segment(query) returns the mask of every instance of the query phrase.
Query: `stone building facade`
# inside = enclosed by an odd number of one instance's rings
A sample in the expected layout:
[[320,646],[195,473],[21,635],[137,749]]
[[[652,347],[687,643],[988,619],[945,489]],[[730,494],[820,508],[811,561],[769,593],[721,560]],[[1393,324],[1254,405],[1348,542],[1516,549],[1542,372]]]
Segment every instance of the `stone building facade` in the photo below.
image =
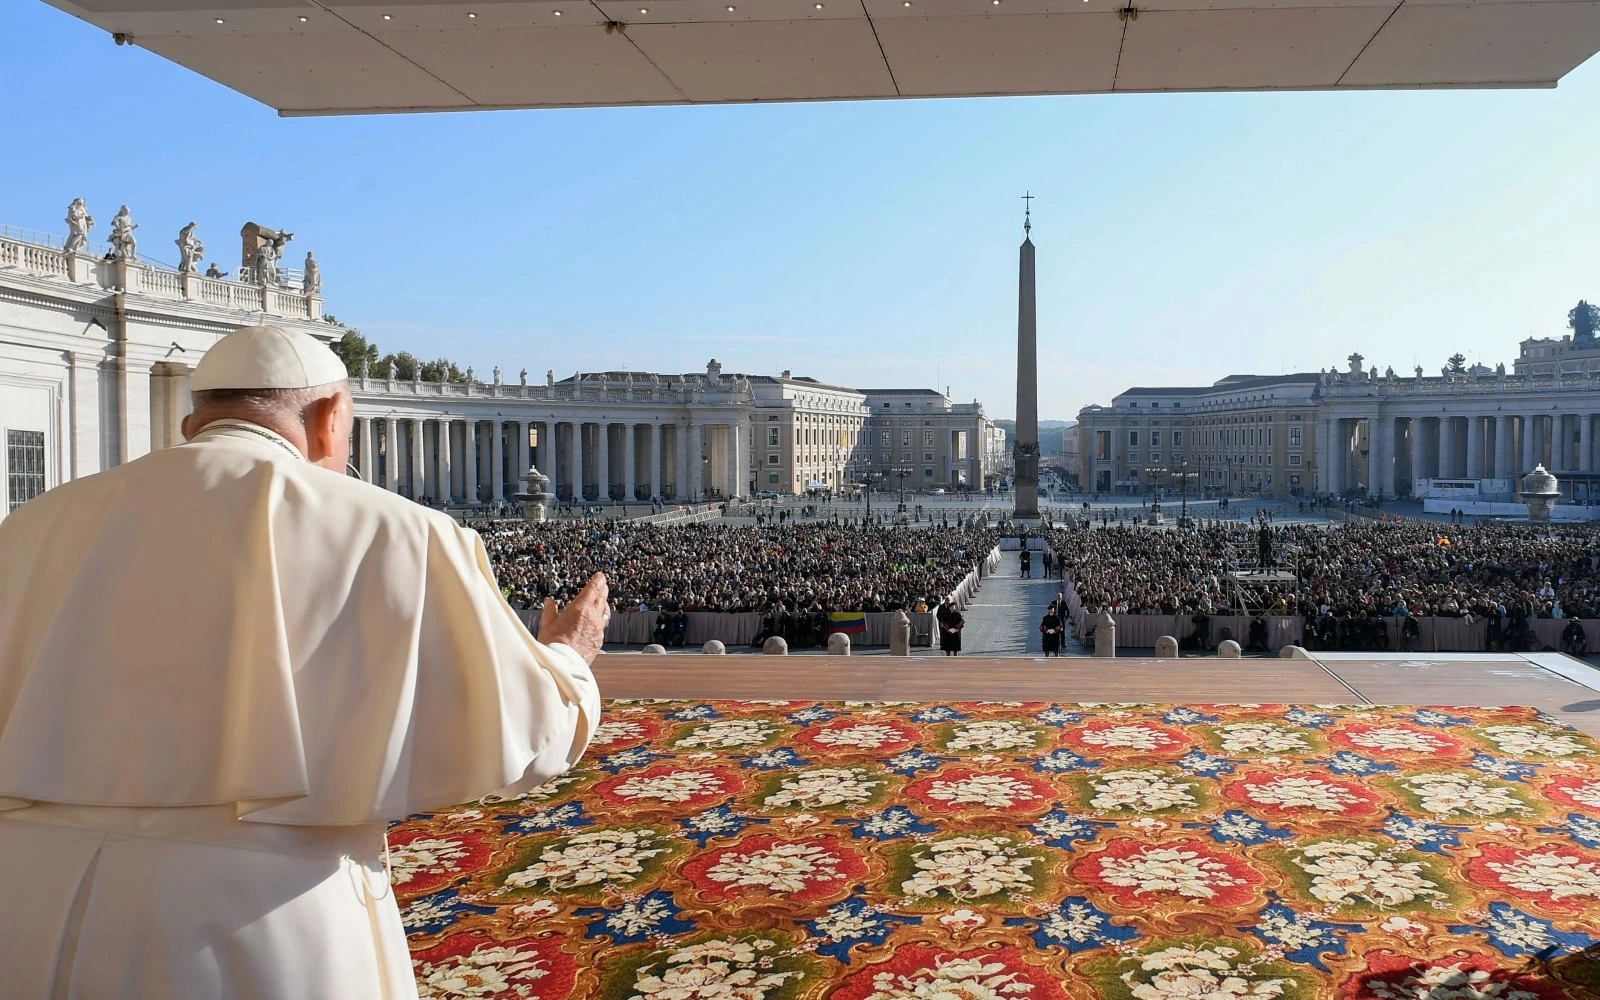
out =
[[1135,388],[1118,395],[1109,406],[1089,406],[1080,411],[1080,481],[1091,491],[1141,493],[1156,485],[1176,485],[1180,471],[1200,474],[1189,480],[1192,489],[1235,494],[1256,490],[1274,496],[1318,494],[1438,495],[1448,489],[1463,497],[1509,498],[1517,478],[1541,463],[1558,476],[1581,482],[1597,472],[1595,418],[1600,412],[1600,368],[1563,363],[1560,375],[1532,367],[1522,373],[1478,367],[1459,375],[1427,376],[1417,367],[1409,377],[1362,367],[1363,356],[1352,354],[1348,370],[1273,376],[1231,376],[1209,387]]
[[903,480],[907,488],[982,489],[1001,469],[991,432],[996,430],[987,418],[981,403],[955,403],[935,389],[862,389],[870,416],[869,436],[860,466],[881,474],[886,488]]
[[[535,462],[561,499],[689,499],[841,488],[874,466],[867,423],[891,427],[915,420],[915,487],[984,481],[995,453],[972,446],[995,432],[977,404],[955,404],[930,390],[856,390],[802,377],[728,374],[715,362],[689,375],[598,371],[530,384],[524,369],[513,383],[500,374],[454,383],[395,380],[371,370],[350,380],[356,409],[351,456],[363,478],[412,497],[456,501],[504,499],[517,493],[521,474]],[[322,320],[321,272],[309,255],[304,272],[277,265],[290,234],[250,224],[243,230],[244,258],[233,279],[199,273],[200,243],[192,224],[178,235],[183,261],[177,269],[136,254],[130,237],[121,247],[0,227],[0,516],[48,488],[181,442],[180,423],[191,407],[187,380],[195,363],[218,338],[241,326],[270,320],[330,340],[342,331]],[[82,202],[74,202],[68,224],[80,238],[90,222]],[[872,399],[890,402],[894,416],[873,414]]]
[[188,375],[196,361],[217,339],[243,324],[265,320],[327,335],[320,296],[300,273],[279,269],[268,282],[244,282],[166,267],[137,253],[128,239],[115,246],[0,226],[0,444],[5,473],[0,482],[0,516],[53,485],[108,468],[181,441],[179,424],[189,410]]
[[1084,490],[1101,493],[1144,493],[1158,486],[1186,488],[1191,494],[1260,492],[1277,495],[1311,491],[1316,465],[1316,392],[1319,376],[1314,373],[1277,376],[1234,375],[1205,387],[1136,387],[1117,395],[1109,406],[1091,405],[1080,411],[1076,429],[1079,484]]

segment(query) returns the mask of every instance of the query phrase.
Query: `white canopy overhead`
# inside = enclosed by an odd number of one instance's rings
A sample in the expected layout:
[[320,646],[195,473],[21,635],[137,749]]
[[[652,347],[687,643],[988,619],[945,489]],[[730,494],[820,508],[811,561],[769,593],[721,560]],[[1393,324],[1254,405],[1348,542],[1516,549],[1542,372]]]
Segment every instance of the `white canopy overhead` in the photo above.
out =
[[290,115],[466,109],[1160,91],[1474,87],[1549,87],[1600,48],[1600,0],[795,0],[538,0],[534,3],[466,0],[48,0],[60,8]]

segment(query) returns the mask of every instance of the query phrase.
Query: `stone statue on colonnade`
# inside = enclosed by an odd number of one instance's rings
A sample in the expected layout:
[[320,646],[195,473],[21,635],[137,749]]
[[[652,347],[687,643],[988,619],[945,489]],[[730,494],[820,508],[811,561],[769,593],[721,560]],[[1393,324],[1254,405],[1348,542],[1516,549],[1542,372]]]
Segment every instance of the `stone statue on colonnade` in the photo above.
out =
[[180,251],[180,260],[178,270],[182,273],[190,274],[198,272],[199,262],[205,252],[204,245],[196,234],[197,223],[192,221],[181,229],[175,242]]
[[307,295],[318,295],[322,293],[323,282],[320,270],[320,264],[315,259],[312,253],[308,251],[304,263],[303,271],[302,292]]
[[63,249],[67,253],[80,253],[87,247],[89,229],[94,225],[94,218],[88,214],[85,199],[80,197],[74,199],[69,206],[66,218],[69,233]]
[[140,226],[131,220],[131,214],[127,205],[123,205],[113,220],[109,241],[112,247],[112,258],[118,260],[136,260],[136,239],[133,232]]

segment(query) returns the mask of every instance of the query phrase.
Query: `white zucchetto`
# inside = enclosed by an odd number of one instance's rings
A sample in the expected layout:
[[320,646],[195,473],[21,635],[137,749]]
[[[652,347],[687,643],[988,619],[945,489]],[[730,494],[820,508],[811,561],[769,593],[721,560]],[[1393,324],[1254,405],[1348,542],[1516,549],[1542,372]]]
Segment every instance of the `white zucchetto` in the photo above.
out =
[[306,333],[273,325],[262,325],[242,328],[222,338],[207,351],[196,366],[190,380],[190,391],[228,389],[303,389],[345,380],[348,376],[344,362],[327,346]]

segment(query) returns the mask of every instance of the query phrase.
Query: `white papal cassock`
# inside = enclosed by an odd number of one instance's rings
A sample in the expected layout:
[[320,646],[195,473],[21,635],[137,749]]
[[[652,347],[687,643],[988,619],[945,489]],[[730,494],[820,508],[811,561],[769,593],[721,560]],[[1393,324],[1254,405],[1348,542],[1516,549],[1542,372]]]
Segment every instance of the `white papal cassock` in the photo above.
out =
[[280,436],[243,420],[211,424],[192,442],[53,490],[0,521],[0,995],[10,998],[197,1000],[215,997],[361,1000],[417,995],[398,910],[384,878],[384,821],[497,792],[515,795],[564,771],[583,753],[599,716],[598,694],[589,668],[572,649],[535,642],[500,596],[478,535],[395,494],[308,463]]

